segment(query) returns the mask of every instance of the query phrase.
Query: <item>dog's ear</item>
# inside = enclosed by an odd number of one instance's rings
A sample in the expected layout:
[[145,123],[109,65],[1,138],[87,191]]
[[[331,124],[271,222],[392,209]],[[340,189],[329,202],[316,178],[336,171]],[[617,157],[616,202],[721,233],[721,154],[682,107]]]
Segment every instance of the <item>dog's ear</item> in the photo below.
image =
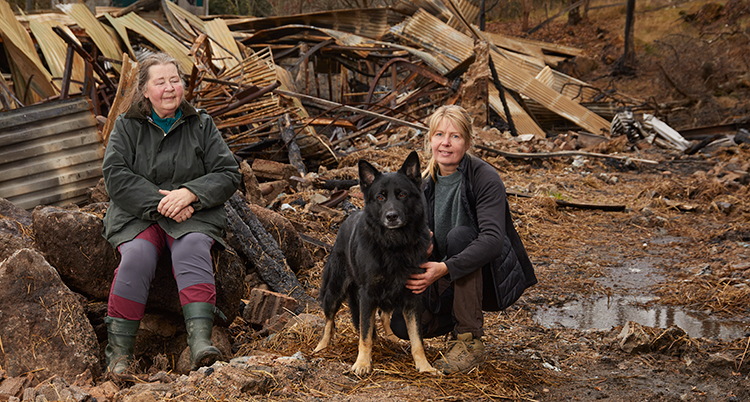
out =
[[365,160],[361,159],[358,164],[359,174],[360,187],[366,199],[367,196],[367,191],[377,177],[381,174],[375,167]]
[[403,173],[410,179],[419,185],[421,182],[421,173],[420,162],[418,154],[416,151],[412,151],[408,156],[399,170],[399,172]]

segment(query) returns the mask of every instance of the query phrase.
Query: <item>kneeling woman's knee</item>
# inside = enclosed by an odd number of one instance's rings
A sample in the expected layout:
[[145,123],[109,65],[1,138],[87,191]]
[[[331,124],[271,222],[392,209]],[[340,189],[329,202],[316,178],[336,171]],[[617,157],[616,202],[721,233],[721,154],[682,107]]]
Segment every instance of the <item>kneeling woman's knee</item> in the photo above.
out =
[[405,319],[401,310],[400,309],[394,311],[391,318],[390,326],[392,331],[394,335],[401,339],[409,340],[408,332],[406,324]]
[[457,226],[450,230],[447,235],[446,242],[446,255],[449,257],[458,254],[466,248],[477,236],[477,232],[473,228],[466,226]]

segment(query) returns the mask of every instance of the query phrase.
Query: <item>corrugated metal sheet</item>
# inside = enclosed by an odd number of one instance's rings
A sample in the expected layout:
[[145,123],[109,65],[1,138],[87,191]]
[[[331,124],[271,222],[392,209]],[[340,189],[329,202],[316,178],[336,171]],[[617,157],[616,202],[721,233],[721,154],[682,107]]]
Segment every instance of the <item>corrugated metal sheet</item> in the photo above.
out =
[[[116,60],[122,60],[122,51],[119,45],[100,22],[96,18],[85,4],[81,3],[72,3],[70,4],[60,4],[56,6],[76,22],[82,28],[84,28],[87,34],[100,50],[104,56]],[[113,66],[119,72],[121,67],[119,64],[114,63]]]
[[226,21],[231,30],[239,30],[252,32],[289,25],[305,25],[351,33],[374,39],[378,39],[388,31],[389,27],[387,16],[388,10],[384,8],[372,8],[368,9],[355,9],[321,12],[280,17],[238,19]]
[[0,35],[2,33],[3,45],[10,58],[10,62],[16,94],[20,99],[26,92],[26,84],[30,82],[30,88],[35,92],[31,94],[31,99],[21,99],[25,103],[31,103],[47,97],[58,95],[59,91],[51,83],[51,75],[42,63],[37,53],[32,40],[25,28],[17,21],[12,10],[7,2],[3,1],[0,4]]
[[38,205],[60,205],[83,202],[87,197],[87,189],[95,186],[102,176],[101,168],[104,151],[91,104],[87,98],[75,98],[45,103],[0,113],[0,196],[22,208],[31,209]]
[[[550,110],[571,121],[594,134],[609,132],[609,122],[562,94],[538,81],[535,77],[501,54],[492,49],[491,56],[500,80],[504,86],[520,94],[531,98]],[[419,44],[434,53],[450,69],[470,56],[473,52],[473,39],[453,29],[435,17],[423,10],[419,10],[414,16],[406,21],[395,34],[402,36]]]
[[233,68],[239,64],[238,59],[242,57],[237,42],[232,35],[224,20],[220,19],[215,19],[205,23],[205,31],[208,36],[222,45],[223,47],[212,44],[212,47],[214,63],[220,67]]
[[[67,50],[68,46],[62,38],[53,32],[53,27],[58,26],[80,44],[75,36],[68,27],[60,25],[58,22],[49,20],[31,20],[29,23],[30,29],[37,41],[47,64],[53,77],[59,79],[55,81],[56,85],[62,87],[62,78],[64,74]],[[81,56],[75,53],[73,57],[73,62],[71,72],[71,84],[69,88],[69,93],[79,93],[84,86],[75,82],[83,83],[85,79],[85,66],[84,61]]]
[[177,60],[183,72],[188,73],[193,70],[194,58],[188,55],[189,49],[178,41],[161,30],[153,24],[147,21],[134,12],[132,12],[118,18],[107,17],[109,20],[117,30],[117,31],[128,43],[126,29],[129,29],[139,34],[163,51],[169,54]]

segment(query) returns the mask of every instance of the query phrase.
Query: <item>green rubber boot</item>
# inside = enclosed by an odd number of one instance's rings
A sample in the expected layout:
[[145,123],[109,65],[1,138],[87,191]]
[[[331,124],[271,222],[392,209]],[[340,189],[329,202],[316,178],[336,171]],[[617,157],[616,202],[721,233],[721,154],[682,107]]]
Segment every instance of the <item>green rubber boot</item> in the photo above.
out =
[[196,302],[187,304],[183,306],[183,311],[188,337],[188,344],[191,354],[191,371],[200,367],[212,365],[216,361],[222,358],[221,352],[212,344],[211,338],[213,323],[214,305],[209,303]]
[[106,371],[121,374],[127,370],[133,359],[133,354],[137,332],[139,327],[140,321],[111,317],[107,316],[104,321],[107,325],[108,339],[108,343],[105,349]]

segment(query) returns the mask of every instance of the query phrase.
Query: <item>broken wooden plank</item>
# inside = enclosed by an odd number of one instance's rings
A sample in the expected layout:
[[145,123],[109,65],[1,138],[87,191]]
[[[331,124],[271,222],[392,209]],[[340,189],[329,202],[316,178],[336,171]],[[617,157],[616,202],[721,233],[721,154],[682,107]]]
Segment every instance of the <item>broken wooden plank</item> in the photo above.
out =
[[108,114],[107,120],[102,130],[102,138],[103,144],[106,148],[109,136],[114,126],[115,121],[119,115],[127,111],[131,104],[134,96],[137,90],[137,83],[138,63],[131,60],[127,54],[123,52],[122,59],[122,67],[119,81],[116,93]]

